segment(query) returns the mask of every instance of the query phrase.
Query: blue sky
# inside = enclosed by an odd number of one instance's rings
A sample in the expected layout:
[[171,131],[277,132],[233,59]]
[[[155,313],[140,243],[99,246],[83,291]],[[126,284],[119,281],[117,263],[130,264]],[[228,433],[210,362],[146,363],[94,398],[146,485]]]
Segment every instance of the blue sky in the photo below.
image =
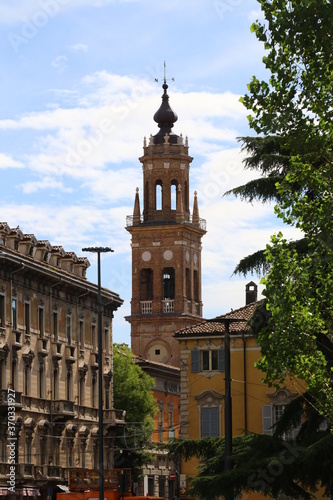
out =
[[[238,98],[245,93],[252,75],[266,76],[262,62],[263,48],[250,31],[251,23],[261,16],[259,4],[254,0],[171,0],[167,2],[148,0],[11,0],[0,4],[1,56],[0,79],[0,130],[1,220],[28,233],[83,256],[82,247],[94,245],[111,246],[115,253],[102,255],[102,285],[118,292],[125,302],[114,319],[114,341],[130,343],[130,329],[124,318],[130,311],[131,285],[131,262],[130,237],[125,228],[126,215],[132,214],[135,189],[142,186],[142,171],[138,157],[142,155],[143,138],[158,131],[152,116],[160,105],[164,60],[167,66],[167,78],[175,78],[169,85],[170,104],[179,116],[173,131],[189,138],[190,153],[194,158],[191,167],[191,199],[197,189],[200,214],[207,222],[208,231],[203,240],[202,260],[204,317],[212,317],[244,305],[246,283],[252,278],[230,277],[239,259],[265,246],[278,225],[271,206],[250,205],[230,197],[223,198],[224,192],[253,178],[254,174],[243,169],[242,158],[236,138],[250,133],[245,111]],[[91,255],[88,279],[96,283],[97,275],[95,257]]]

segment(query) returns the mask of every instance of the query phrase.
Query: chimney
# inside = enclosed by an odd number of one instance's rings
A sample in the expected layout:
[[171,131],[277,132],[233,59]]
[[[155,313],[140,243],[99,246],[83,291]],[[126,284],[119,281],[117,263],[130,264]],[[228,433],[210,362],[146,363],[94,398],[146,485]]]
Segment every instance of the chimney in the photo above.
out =
[[257,301],[257,284],[252,281],[248,283],[245,288],[246,294],[246,305],[250,304]]

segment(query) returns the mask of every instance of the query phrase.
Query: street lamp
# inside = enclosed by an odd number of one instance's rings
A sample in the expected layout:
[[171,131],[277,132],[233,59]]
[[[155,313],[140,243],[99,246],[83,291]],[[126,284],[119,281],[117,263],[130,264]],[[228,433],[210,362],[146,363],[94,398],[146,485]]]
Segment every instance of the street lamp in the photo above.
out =
[[98,261],[98,369],[99,373],[98,382],[98,405],[99,427],[98,433],[99,443],[99,500],[104,500],[104,468],[103,445],[103,375],[102,354],[103,350],[102,341],[102,310],[103,312],[101,296],[101,261],[100,257],[101,253],[112,252],[114,251],[108,247],[86,247],[81,250],[85,252],[97,253]]
[[[225,326],[225,446],[224,469],[227,471],[231,471],[233,467],[231,458],[232,452],[232,408],[231,385],[230,340],[230,323],[248,322],[246,319],[236,318],[216,318],[208,320],[208,322],[212,322],[223,323]],[[231,495],[224,497],[228,500],[233,500],[233,494],[229,494]]]

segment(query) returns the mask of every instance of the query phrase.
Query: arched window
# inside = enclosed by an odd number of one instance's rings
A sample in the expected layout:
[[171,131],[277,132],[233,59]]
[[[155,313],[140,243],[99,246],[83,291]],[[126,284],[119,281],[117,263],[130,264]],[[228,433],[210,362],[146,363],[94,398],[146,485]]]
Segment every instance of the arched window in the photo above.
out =
[[162,210],[163,196],[162,182],[161,180],[157,180],[155,186],[155,210]]
[[172,210],[176,210],[177,204],[177,181],[175,180],[174,179],[171,183],[171,208]]

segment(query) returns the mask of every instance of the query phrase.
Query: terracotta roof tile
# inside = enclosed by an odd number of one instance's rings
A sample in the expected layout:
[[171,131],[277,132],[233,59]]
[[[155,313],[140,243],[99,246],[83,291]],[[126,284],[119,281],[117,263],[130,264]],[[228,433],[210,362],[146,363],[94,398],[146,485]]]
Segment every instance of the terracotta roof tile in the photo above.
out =
[[258,301],[229,312],[223,315],[221,315],[197,325],[188,327],[176,332],[174,336],[178,338],[202,336],[223,335],[225,332],[225,323],[223,320],[229,319],[234,320],[247,320],[245,321],[234,321],[230,322],[229,329],[230,333],[236,334],[245,332],[249,330],[247,323],[252,316],[256,308],[260,305],[262,301]]

